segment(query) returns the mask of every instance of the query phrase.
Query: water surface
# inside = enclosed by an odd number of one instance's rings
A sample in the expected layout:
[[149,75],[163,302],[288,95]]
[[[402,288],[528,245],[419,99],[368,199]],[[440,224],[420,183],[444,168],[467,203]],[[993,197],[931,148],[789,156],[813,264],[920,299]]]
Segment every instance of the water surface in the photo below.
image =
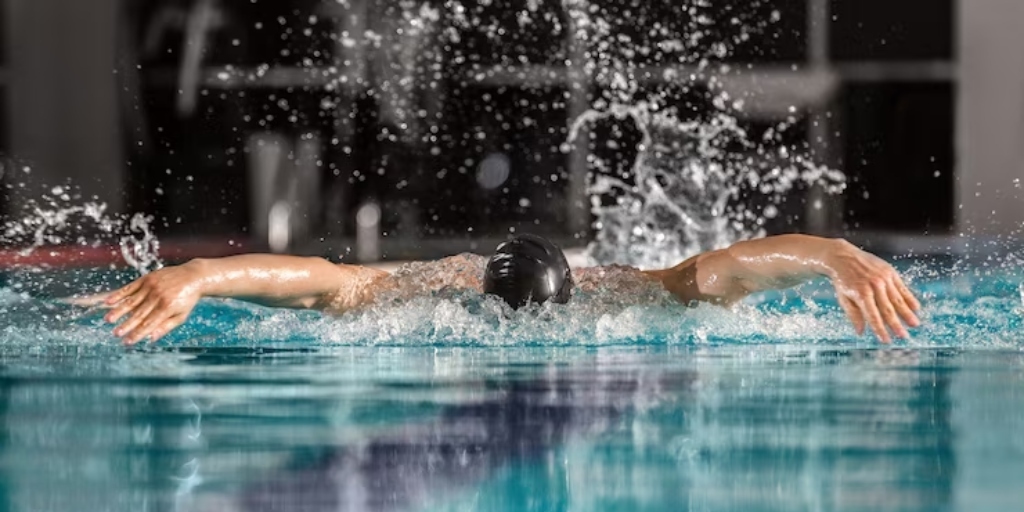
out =
[[902,265],[926,303],[926,326],[893,348],[852,333],[824,285],[756,298],[738,309],[627,306],[619,309],[582,302],[568,309],[536,312],[519,324],[488,315],[487,305],[456,297],[437,297],[392,306],[368,315],[326,318],[314,313],[276,311],[229,301],[205,301],[185,328],[158,345],[133,349],[120,346],[96,313],[21,294],[20,276],[9,276],[0,325],[0,508],[13,511],[118,510],[485,510],[489,511],[548,510],[1009,510],[1024,500],[1024,365],[1019,273]]

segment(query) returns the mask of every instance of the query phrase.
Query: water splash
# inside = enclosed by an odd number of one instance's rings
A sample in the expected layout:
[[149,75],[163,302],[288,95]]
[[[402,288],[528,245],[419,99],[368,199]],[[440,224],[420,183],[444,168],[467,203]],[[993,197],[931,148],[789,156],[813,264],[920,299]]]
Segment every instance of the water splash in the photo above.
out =
[[[845,175],[811,160],[807,144],[786,144],[785,135],[799,121],[794,114],[779,120],[761,134],[749,133],[741,121],[745,101],[730,96],[721,79],[736,71],[722,60],[780,19],[779,12],[762,2],[752,2],[746,8],[726,9],[728,20],[716,20],[712,2],[698,0],[674,5],[675,19],[655,18],[658,5],[613,7],[585,0],[566,0],[564,4],[583,45],[583,67],[603,88],[589,110],[573,121],[568,136],[569,143],[590,142],[588,192],[595,221],[595,237],[587,249],[591,262],[598,264],[623,263],[645,268],[667,267],[703,251],[722,248],[741,240],[765,236],[765,224],[780,215],[780,206],[801,188],[818,187],[827,194],[839,194],[845,189]],[[611,121],[639,132],[639,140],[625,145],[606,137],[581,141],[585,131]],[[637,17],[652,17],[650,31],[636,31]],[[600,145],[611,145],[611,151],[600,152]]]
[[151,229],[152,218],[137,213],[132,215],[125,231],[123,222],[120,227],[122,232],[128,231],[119,237],[119,245],[123,259],[130,266],[142,274],[161,268],[163,264],[159,256],[159,241]]
[[[333,346],[546,347],[653,346],[737,346],[788,345],[826,347],[879,346],[873,335],[858,336],[837,303],[830,283],[821,279],[793,290],[758,294],[731,310],[711,305],[688,308],[674,301],[660,285],[625,267],[613,267],[601,272],[577,272],[577,287],[569,304],[543,304],[513,312],[497,298],[449,288],[429,295],[397,291],[391,300],[381,305],[336,317],[305,311],[279,311],[233,301],[205,300],[187,325],[164,342],[170,346],[249,346],[260,347]],[[925,304],[921,328],[911,329],[912,339],[899,343],[904,347],[1024,348],[1024,315],[1019,314],[1024,278],[1021,268],[987,268],[978,263],[960,263],[954,271],[947,262],[907,261],[897,262]],[[468,278],[467,268],[477,268],[481,257],[456,260],[450,265],[414,264],[399,272],[410,288],[425,280],[449,283]]]
[[[452,150],[466,153],[426,175],[408,177],[396,185],[396,193],[410,185],[427,190],[461,187],[458,176],[472,173],[477,152],[512,150],[491,139],[490,127],[508,132],[535,125],[540,115],[563,111],[576,122],[544,127],[553,136],[526,150],[528,160],[562,159],[577,145],[590,145],[590,194],[612,199],[593,205],[596,238],[589,251],[593,263],[618,262],[650,267],[765,233],[765,225],[785,213],[780,206],[805,187],[819,186],[829,194],[843,190],[843,174],[821,167],[808,158],[806,145],[787,141],[787,132],[803,121],[795,108],[763,133],[747,133],[742,120],[746,97],[730,97],[722,80],[743,70],[728,59],[739,49],[753,54],[772,52],[751,44],[759,33],[765,43],[785,31],[777,2],[760,1],[723,4],[705,0],[642,2],[610,2],[586,0],[486,2],[402,0],[382,8],[379,22],[330,35],[346,57],[357,59],[353,66],[321,68],[319,54],[306,65],[324,85],[323,115],[334,115],[347,99],[331,95],[354,88],[374,97],[380,117],[378,140],[404,143],[410,152],[432,161]],[[478,87],[486,89],[467,126],[449,126],[443,104]],[[633,124],[642,134],[639,144],[582,133],[611,118]],[[432,222],[444,223],[445,211],[459,211],[458,207],[420,198],[426,233],[435,233]],[[578,168],[534,179],[537,189],[551,189],[544,198],[562,199],[558,191]],[[509,88],[523,89],[528,100],[518,98],[513,120],[492,103]],[[512,198],[509,204],[531,212],[539,200]],[[302,119],[302,112],[284,102],[291,119]],[[351,175],[350,183],[366,181],[365,169]],[[302,55],[302,48],[290,47],[281,56]],[[617,144],[611,155],[599,149]],[[305,31],[320,30],[312,20]],[[376,174],[387,174],[383,164]]]
[[19,247],[18,255],[27,261],[35,253],[55,246],[89,248],[118,247],[126,264],[142,275],[163,266],[159,256],[159,241],[151,230],[152,218],[141,213],[127,214],[112,214],[107,211],[107,205],[101,202],[85,200],[72,184],[51,187],[37,199],[26,200],[21,206],[20,212],[16,212],[0,225],[0,246]]
[[[783,146],[773,148],[750,141],[734,116],[724,112],[716,112],[709,121],[680,121],[674,110],[659,110],[656,104],[641,102],[634,105],[612,105],[603,111],[591,110],[579,117],[573,125],[569,140],[575,140],[584,126],[610,118],[631,120],[642,134],[632,166],[623,174],[613,174],[597,159],[588,191],[592,198],[592,210],[597,220],[595,238],[588,248],[588,257],[596,264],[624,263],[643,268],[665,268],[696,254],[728,246],[738,241],[765,235],[765,222],[778,215],[780,204],[799,186],[820,186],[829,194],[841,193],[845,186],[845,178],[842,173],[817,164]],[[603,197],[613,198],[609,205],[601,201]]]
[[[831,287],[822,281],[793,291],[762,294],[731,310],[706,304],[695,308],[618,291],[632,280],[623,275],[615,285],[591,294],[579,293],[566,305],[548,304],[512,313],[499,300],[470,293],[449,293],[401,301],[337,317],[299,311],[278,311],[232,302],[205,301],[189,324],[165,342],[172,346],[388,346],[501,347],[698,346],[731,346],[791,345],[824,347],[879,346],[872,335],[858,336],[836,302]],[[954,277],[944,272],[941,277],[918,281],[916,289],[928,297],[920,328],[911,330],[912,340],[899,342],[899,346],[1016,349],[1024,346],[1024,315],[1019,314],[1022,275],[1018,272]]]
[[1024,315],[1024,282],[1018,286],[1018,290],[1020,298],[1020,306],[1016,310],[1019,315]]

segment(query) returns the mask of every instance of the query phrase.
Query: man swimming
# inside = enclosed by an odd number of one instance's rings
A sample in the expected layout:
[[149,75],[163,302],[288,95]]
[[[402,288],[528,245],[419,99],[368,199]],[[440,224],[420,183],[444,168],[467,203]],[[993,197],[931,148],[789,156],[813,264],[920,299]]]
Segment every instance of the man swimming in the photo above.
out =
[[[112,308],[104,318],[113,324],[125,319],[113,332],[129,345],[147,339],[155,342],[183,323],[202,297],[236,298],[276,307],[314,309],[336,313],[354,310],[390,297],[427,294],[446,289],[458,289],[499,296],[514,310],[532,303],[552,302],[565,303],[571,299],[575,281],[599,285],[608,268],[570,269],[561,250],[540,236],[520,235],[500,245],[489,261],[474,255],[457,255],[438,262],[447,272],[421,272],[415,275],[391,274],[371,267],[331,263],[323,258],[253,254],[214,259],[200,259],[154,271],[99,299]],[[831,279],[840,305],[860,335],[868,325],[883,343],[909,336],[906,326],[918,327],[920,303],[891,265],[843,240],[800,235],[783,235],[738,243],[728,248],[700,254],[668,269],[647,271],[627,269],[638,278],[659,285],[681,303],[708,302],[726,307],[758,291],[788,288],[822,275]]]

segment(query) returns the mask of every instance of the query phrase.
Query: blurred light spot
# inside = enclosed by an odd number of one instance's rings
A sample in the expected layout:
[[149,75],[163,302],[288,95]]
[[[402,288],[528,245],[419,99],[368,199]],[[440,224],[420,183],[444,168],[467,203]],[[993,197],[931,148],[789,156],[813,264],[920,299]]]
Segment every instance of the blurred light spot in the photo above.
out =
[[479,163],[477,174],[477,181],[481,187],[488,190],[497,188],[506,182],[510,175],[510,160],[504,153],[491,153]]
[[359,261],[367,262],[379,260],[381,256],[380,243],[381,230],[380,225],[382,214],[380,205],[374,201],[368,201],[359,207],[356,214],[357,229],[356,234],[356,256]]
[[360,207],[357,212],[356,219],[357,222],[360,227],[374,227],[379,224],[381,217],[381,211],[379,206],[375,203],[369,202]]
[[290,227],[291,215],[291,208],[283,201],[277,201],[271,208],[268,214],[268,245],[272,252],[277,253],[281,253],[287,250],[291,240],[291,231]]

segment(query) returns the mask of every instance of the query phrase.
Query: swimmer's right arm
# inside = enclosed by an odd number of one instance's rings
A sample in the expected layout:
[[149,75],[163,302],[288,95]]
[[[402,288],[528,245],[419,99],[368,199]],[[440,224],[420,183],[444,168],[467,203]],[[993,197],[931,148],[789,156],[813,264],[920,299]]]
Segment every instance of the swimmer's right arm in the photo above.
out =
[[197,259],[182,265],[164,268],[143,276],[106,297],[105,303],[113,309],[104,318],[112,323],[128,318],[113,331],[129,345],[147,338],[154,342],[182,324],[202,297],[236,298],[276,307],[342,310],[354,308],[371,301],[375,286],[386,272],[365,267],[334,264],[324,259],[292,256],[251,254],[215,259]]

